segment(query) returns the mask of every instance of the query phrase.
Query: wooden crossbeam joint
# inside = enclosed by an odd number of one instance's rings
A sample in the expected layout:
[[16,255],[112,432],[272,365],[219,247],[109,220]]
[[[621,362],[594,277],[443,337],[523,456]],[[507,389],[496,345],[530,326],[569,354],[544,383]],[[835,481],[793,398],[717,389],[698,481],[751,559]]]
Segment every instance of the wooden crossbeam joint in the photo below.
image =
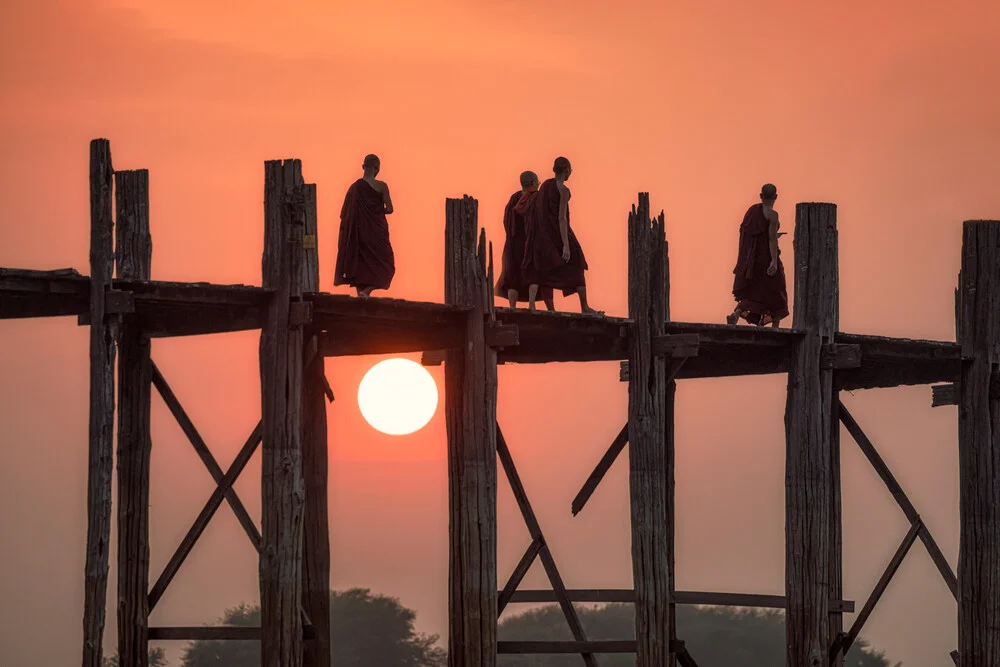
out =
[[288,320],[288,325],[289,329],[297,329],[312,323],[313,317],[313,303],[309,301],[294,300],[289,303]]
[[[958,387],[957,383],[948,383],[944,384],[932,385],[932,407],[936,407],[952,405],[958,405]],[[1000,399],[1000,372],[994,372],[991,378],[989,390],[989,395],[992,400]]]
[[[111,315],[129,314],[135,312],[134,292],[122,290],[107,290],[104,296],[104,316]],[[91,316],[89,312],[85,312],[78,315],[78,326],[86,326],[91,324]]]
[[675,358],[684,358],[697,356],[699,348],[699,334],[667,334],[667,335],[652,336],[652,351],[655,356],[663,356]]
[[485,341],[488,346],[501,349],[507,347],[515,346],[519,345],[519,331],[517,325],[511,324],[505,324],[499,321],[488,321],[484,331]]
[[861,364],[861,352],[859,344],[824,344],[821,349],[820,367],[824,369],[849,369],[860,368]]
[[436,350],[428,350],[423,352],[421,358],[421,364],[424,366],[440,366],[444,362],[447,350],[441,349]]

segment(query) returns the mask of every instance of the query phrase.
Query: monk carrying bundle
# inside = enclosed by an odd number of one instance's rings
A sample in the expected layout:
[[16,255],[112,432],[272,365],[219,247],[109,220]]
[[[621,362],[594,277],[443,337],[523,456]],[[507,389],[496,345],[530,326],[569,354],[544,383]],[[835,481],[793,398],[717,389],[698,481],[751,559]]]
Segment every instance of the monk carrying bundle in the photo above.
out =
[[345,284],[355,288],[359,297],[368,298],[374,289],[389,289],[395,271],[394,258],[386,216],[394,212],[387,184],[374,178],[380,171],[380,161],[376,155],[367,155],[363,163],[364,176],[354,182],[348,190],[342,207],[334,285]]
[[733,293],[738,303],[735,309],[727,318],[727,324],[735,325],[741,317],[752,325],[778,327],[781,319],[789,315],[785,275],[778,247],[778,230],[780,226],[778,214],[773,207],[777,196],[775,185],[765,184],[760,192],[761,203],[753,205],[747,210],[740,228],[738,255],[735,270]]
[[529,284],[529,310],[534,310],[539,288],[560,289],[565,296],[577,293],[580,299],[581,312],[591,314],[602,314],[589,306],[587,302],[584,272],[588,267],[582,248],[570,226],[569,201],[571,194],[565,183],[572,172],[569,160],[563,156],[555,160],[553,168],[554,177],[542,183],[536,196],[530,201],[525,212],[527,234],[524,259],[522,265],[523,277]]
[[[501,272],[495,288],[495,296],[508,298],[510,308],[516,308],[517,301],[528,301],[529,293],[529,285],[523,276],[522,265],[525,253],[526,235],[524,213],[538,192],[539,184],[537,175],[531,171],[525,171],[520,176],[521,189],[512,194],[505,208],[503,220],[505,240],[502,256]],[[551,288],[541,288],[540,294],[548,310],[554,310],[553,295]]]

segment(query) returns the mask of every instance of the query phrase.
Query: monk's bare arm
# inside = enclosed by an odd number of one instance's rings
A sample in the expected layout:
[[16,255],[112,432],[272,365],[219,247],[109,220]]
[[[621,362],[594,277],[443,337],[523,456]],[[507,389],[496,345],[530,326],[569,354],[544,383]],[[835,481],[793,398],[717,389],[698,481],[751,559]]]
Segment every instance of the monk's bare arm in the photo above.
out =
[[393,213],[393,207],[387,184],[383,182],[379,182],[381,186],[382,196],[383,194],[384,212],[386,215]]

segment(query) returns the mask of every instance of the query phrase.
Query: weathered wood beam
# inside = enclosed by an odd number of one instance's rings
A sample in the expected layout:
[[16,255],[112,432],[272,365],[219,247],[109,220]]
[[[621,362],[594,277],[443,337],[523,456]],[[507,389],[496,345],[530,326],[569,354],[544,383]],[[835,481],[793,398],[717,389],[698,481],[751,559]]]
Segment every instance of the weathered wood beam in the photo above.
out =
[[[151,376],[153,385],[217,485],[221,485],[225,474],[159,369],[154,362],[151,362]],[[225,490],[224,496],[256,550],[260,551],[261,537],[259,530],[234,489]]]
[[[162,597],[172,580],[213,516],[221,505],[224,498],[230,494],[234,483],[253,455],[262,439],[262,424],[258,423],[254,430],[239,451],[225,474],[217,483],[216,488],[179,545],[149,592],[148,601],[148,610],[151,611]],[[260,551],[259,537],[254,543],[255,551]]]
[[513,571],[504,587],[498,594],[498,616],[502,613],[506,606],[510,601],[512,596],[535,560],[544,545],[544,541],[539,537],[532,540],[524,554]]
[[964,666],[1000,665],[1000,397],[991,395],[990,387],[994,371],[1000,361],[1000,221],[964,221],[960,282],[959,337],[964,362],[958,384],[960,524],[958,571],[958,651]]
[[273,291],[260,341],[262,424],[262,537],[260,562],[261,632],[261,667],[301,667],[303,658],[302,619],[301,615],[304,484],[302,473],[302,410],[301,406],[303,335],[301,328],[288,328],[290,303],[302,295],[302,241],[305,219],[305,190],[299,160],[265,162],[265,233],[262,269],[264,287]]
[[826,344],[822,346],[820,363],[822,368],[827,369],[840,369],[859,368],[861,365],[861,347],[857,344]]
[[790,667],[819,667],[826,663],[830,645],[830,530],[832,491],[830,424],[834,369],[821,369],[822,345],[834,341],[838,318],[836,205],[823,203],[798,203],[796,207],[795,236],[795,295],[793,327],[805,334],[793,349],[790,363],[785,417],[786,433],[786,664]]
[[[958,405],[958,383],[948,383],[932,386],[932,407],[938,407],[948,405]],[[1000,373],[994,371],[990,381],[989,394],[991,400],[1000,399]]]
[[[311,363],[304,363],[302,374],[302,464],[305,498],[303,517],[302,606],[315,627],[326,629],[330,627],[330,602],[331,556],[328,499],[329,472],[327,416],[325,398],[333,396],[325,375],[324,358],[315,353]],[[316,184],[304,184],[305,214],[303,237],[302,288],[304,292],[317,292],[319,288],[319,273]],[[303,667],[331,667],[332,656],[329,631],[317,632],[316,639],[304,643]],[[318,331],[311,326],[304,334],[309,343],[305,356],[317,346]],[[303,301],[303,305],[309,305],[311,321],[313,302]]]
[[952,342],[913,340],[837,332],[835,340],[836,344],[860,345],[860,367],[840,369],[835,373],[835,384],[837,388],[845,390],[927,384],[957,380],[961,366],[961,350],[957,343]]
[[699,347],[699,338],[697,334],[663,334],[652,337],[651,342],[652,354],[655,356],[662,356],[670,358],[683,358],[694,357],[698,355]]
[[919,537],[924,544],[931,558],[954,597],[958,600],[958,580],[940,548],[927,528],[919,518],[919,514],[878,452],[874,445],[855,420],[848,409],[841,403],[839,407],[839,418],[882,480],[911,525],[920,523]]
[[[323,357],[363,355],[367,354],[398,354],[442,348],[456,348],[461,347],[464,334],[465,323],[442,325],[411,324],[366,320],[355,320],[350,322],[345,321],[334,327],[328,323],[327,332],[321,335],[321,349]],[[438,356],[438,366],[443,360],[443,353]]]
[[[576,611],[566,593],[566,589],[554,559],[546,544],[540,527],[517,471],[508,447],[498,424],[496,430],[497,453],[511,487],[512,491],[532,540],[541,543],[538,555],[551,585],[553,593],[563,612],[574,638],[578,642],[586,642],[586,636]],[[591,653],[584,653],[583,658],[588,667],[596,667],[598,663]]]
[[843,638],[839,651],[841,655],[845,656],[858,637],[863,627],[907,554],[920,533],[922,524],[919,520],[912,525],[887,566],[862,609],[855,619],[850,629]]
[[[255,626],[168,626],[166,627],[153,627],[149,629],[149,640],[168,641],[261,641],[261,627]],[[318,633],[313,625],[305,625],[303,629],[303,639],[315,639]]]
[[580,654],[586,656],[601,653],[636,653],[636,642],[632,640],[562,641],[553,641],[498,641],[497,652],[501,654]]
[[[150,339],[143,333],[133,313],[122,318],[118,349],[118,442],[117,461],[118,483],[118,605],[118,659],[120,667],[148,667],[149,513],[149,485],[151,449],[150,420],[152,369]],[[148,170],[115,172],[117,206],[116,265],[118,278],[141,281],[150,279],[152,246],[149,222]],[[114,303],[106,300],[104,312],[109,312],[134,313],[132,292],[108,292],[117,297]]]
[[667,319],[664,215],[650,219],[648,193],[640,193],[638,206],[632,208],[628,220],[628,294],[630,327],[629,366],[630,370],[628,420],[630,506],[632,545],[632,568],[635,592],[635,633],[637,649],[636,667],[657,667],[670,663],[671,616],[670,597],[670,533],[673,529],[670,485],[673,475],[668,454],[666,401],[667,379],[665,358],[658,355],[655,341],[662,340],[664,323]]
[[116,322],[104,316],[105,294],[111,284],[114,264],[112,202],[113,171],[109,140],[95,139],[90,142],[90,193],[91,215],[90,252],[90,380],[88,482],[87,505],[88,520],[86,546],[82,663],[83,667],[101,667],[107,585],[112,497],[114,405],[114,375]]
[[[829,588],[831,600],[840,600],[843,596],[843,533],[841,456],[840,393],[834,386],[831,402],[829,421],[831,488],[831,494],[829,526]],[[844,635],[844,624],[843,613],[831,604],[829,620],[829,636],[833,642]],[[830,667],[843,667],[843,654],[835,654]]]
[[473,197],[446,200],[445,233],[445,300],[449,307],[465,311],[464,343],[461,348],[449,350],[445,364],[445,411],[448,446],[449,512],[449,665],[465,667],[495,667],[497,648],[497,600],[496,433],[496,352],[485,343],[485,327],[493,309],[492,283],[488,281],[485,233],[480,232],[477,246],[478,203]]
[[[694,591],[674,591],[671,595],[671,603],[685,605],[714,606],[731,606],[735,607],[783,609],[786,604],[786,596],[776,595]],[[567,589],[566,594],[569,601],[577,603],[633,603],[635,599],[634,589]],[[514,591],[509,600],[508,604],[523,603],[550,603],[558,601],[554,590],[542,589],[523,589]],[[853,613],[855,609],[855,601],[830,599],[830,608],[840,613]]]
[[576,516],[583,509],[597,487],[628,442],[628,422],[626,422],[596,466],[574,499],[571,505],[572,516]]

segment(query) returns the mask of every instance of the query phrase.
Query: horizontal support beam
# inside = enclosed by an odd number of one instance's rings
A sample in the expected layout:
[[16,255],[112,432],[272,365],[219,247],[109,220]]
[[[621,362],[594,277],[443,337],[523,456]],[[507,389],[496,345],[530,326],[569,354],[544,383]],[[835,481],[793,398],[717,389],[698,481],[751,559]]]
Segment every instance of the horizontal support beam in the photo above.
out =
[[288,325],[290,329],[299,328],[311,324],[313,319],[313,303],[306,301],[296,301],[294,300],[289,303],[288,320]]
[[500,322],[490,321],[485,328],[484,332],[485,336],[485,341],[488,346],[496,348],[502,348],[519,345],[519,334],[517,325],[509,324],[504,324]]
[[598,641],[497,641],[497,654],[573,654],[636,653],[636,640],[600,640]]
[[[259,641],[261,637],[261,630],[259,626],[254,627],[248,626],[169,626],[165,627],[149,627],[149,640],[170,641],[204,641],[223,640],[246,641]],[[316,633],[313,625],[303,625],[303,635],[305,639],[316,639]]]
[[[931,386],[932,392],[932,407],[937,407],[949,405],[958,405],[958,388],[956,383],[949,383],[945,384],[935,385]],[[1000,373],[994,373],[991,379],[989,391],[990,398],[995,400],[1000,397]]]
[[[783,609],[787,605],[785,596],[755,594],[688,591],[675,591],[671,601],[675,604],[687,605],[728,606]],[[575,589],[566,591],[570,602],[619,603],[633,603],[636,595],[632,589]],[[510,598],[509,603],[548,603],[557,601],[554,591],[542,589],[516,590]],[[848,600],[830,600],[830,613],[854,613],[855,602]]]
[[699,351],[699,338],[698,334],[692,333],[686,334],[670,334],[653,336],[651,342],[652,352],[654,356],[662,356],[674,358],[685,358],[697,356]]

